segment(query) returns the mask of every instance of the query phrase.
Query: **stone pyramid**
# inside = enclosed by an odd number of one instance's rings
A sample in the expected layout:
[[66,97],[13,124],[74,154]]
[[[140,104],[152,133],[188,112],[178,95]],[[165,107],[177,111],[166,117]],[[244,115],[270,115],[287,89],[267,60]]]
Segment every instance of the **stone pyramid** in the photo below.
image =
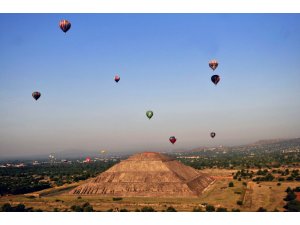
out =
[[153,152],[146,152],[142,153],[136,154],[122,161],[88,182],[77,187],[69,192],[69,194],[82,195],[97,195],[108,196],[131,197],[198,197],[208,185],[214,181],[214,179],[206,174],[202,173],[191,167],[185,165],[174,159],[162,154]]

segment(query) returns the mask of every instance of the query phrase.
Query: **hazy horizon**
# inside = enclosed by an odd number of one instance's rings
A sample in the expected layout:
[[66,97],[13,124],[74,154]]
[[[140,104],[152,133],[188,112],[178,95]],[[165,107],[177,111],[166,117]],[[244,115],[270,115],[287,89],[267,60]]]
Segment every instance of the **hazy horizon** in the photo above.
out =
[[[0,27],[2,31],[0,41],[0,158],[47,154],[54,152],[75,149],[94,151],[104,149],[111,152],[136,151],[163,151],[179,149],[190,149],[202,146],[235,145],[248,144],[263,139],[289,138],[300,137],[300,91],[300,74],[299,70],[300,48],[300,14],[0,14]],[[61,19],[68,19],[72,25],[70,30],[65,34],[59,29],[58,24]],[[218,59],[219,67],[213,72],[207,64],[212,59]],[[216,87],[210,79],[213,74],[220,74],[221,80]],[[37,102],[31,96],[33,91],[41,91],[41,97]],[[150,121],[145,114],[147,110],[152,110],[155,114]],[[174,146],[168,140],[170,136],[176,136],[177,141]],[[121,78],[118,84],[114,82],[114,77],[117,73]],[[216,133],[214,140],[209,136],[212,131]]]

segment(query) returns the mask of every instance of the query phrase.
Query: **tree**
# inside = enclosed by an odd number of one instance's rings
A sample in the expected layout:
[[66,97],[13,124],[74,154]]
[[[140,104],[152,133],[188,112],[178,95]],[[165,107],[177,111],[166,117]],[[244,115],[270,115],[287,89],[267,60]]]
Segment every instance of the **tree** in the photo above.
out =
[[177,212],[175,208],[171,206],[167,208],[166,212]]
[[92,206],[90,205],[88,206],[87,206],[83,208],[83,212],[93,212],[94,211]]
[[300,202],[296,200],[291,200],[293,201],[289,201],[284,207],[288,212],[300,212]]
[[244,203],[240,200],[238,200],[237,203],[238,205],[242,205]]
[[16,212],[25,212],[25,205],[23,204],[18,204],[15,209]]
[[295,200],[297,196],[296,195],[293,191],[292,191],[288,192],[288,193],[284,200],[286,201],[290,201]]
[[265,208],[261,207],[256,211],[259,212],[267,212],[267,210]]
[[289,187],[288,187],[285,192],[287,192],[287,193],[292,191],[293,190]]
[[232,212],[240,212],[240,209],[236,209],[234,208],[233,207]]
[[209,212],[214,212],[215,211],[215,207],[211,205],[207,205],[206,207],[206,211]]
[[233,182],[230,182],[229,185],[229,187],[234,187],[234,186]]
[[220,207],[219,209],[218,207],[216,211],[219,212],[227,212],[227,208],[224,208]]
[[1,211],[6,212],[12,212],[13,210],[13,209],[10,204],[11,203],[6,203],[1,207]]
[[155,211],[152,207],[148,207],[146,206],[142,208],[141,211],[142,212],[155,212]]
[[128,210],[124,208],[125,209],[120,209],[120,212],[130,212]]
[[72,207],[71,205],[71,210],[75,212],[82,212],[83,210],[80,206],[74,205]]

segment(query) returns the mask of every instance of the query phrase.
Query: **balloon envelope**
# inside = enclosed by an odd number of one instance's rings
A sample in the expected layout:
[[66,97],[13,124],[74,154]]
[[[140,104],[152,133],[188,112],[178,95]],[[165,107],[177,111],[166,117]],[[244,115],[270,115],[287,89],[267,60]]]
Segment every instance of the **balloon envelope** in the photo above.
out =
[[147,111],[146,114],[146,115],[150,120],[153,116],[153,111]]
[[216,86],[217,84],[220,80],[220,76],[218,75],[213,75],[211,78],[211,80]]
[[178,140],[174,137],[176,136],[171,136],[169,139],[169,141],[173,144]]
[[40,92],[34,92],[33,91],[32,96],[35,100],[38,100],[40,98],[41,94]]
[[217,60],[211,60],[209,63],[209,67],[213,70],[214,70],[218,67],[218,63]]
[[119,82],[120,78],[117,74],[115,77],[115,82]]
[[67,20],[61,20],[59,23],[59,27],[60,27],[62,31],[66,33],[71,27],[71,23]]

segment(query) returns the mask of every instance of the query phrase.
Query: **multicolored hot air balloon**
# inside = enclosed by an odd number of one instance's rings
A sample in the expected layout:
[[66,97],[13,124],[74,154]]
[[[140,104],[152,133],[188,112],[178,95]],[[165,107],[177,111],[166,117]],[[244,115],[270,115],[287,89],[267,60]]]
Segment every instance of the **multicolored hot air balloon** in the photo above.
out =
[[220,76],[218,75],[213,75],[211,78],[211,80],[216,86],[217,84],[220,80]]
[[216,135],[216,133],[215,132],[211,132],[210,135],[213,139]]
[[149,120],[153,117],[153,111],[150,111],[150,110],[146,112],[146,116],[150,119]]
[[218,67],[218,63],[217,60],[211,60],[209,63],[209,67],[213,70],[214,70]]
[[171,136],[169,139],[169,141],[173,144],[178,140],[174,137],[176,136]]
[[117,82],[118,83],[120,79],[120,78],[117,74],[114,79],[116,83]]
[[42,93],[35,91],[37,92],[33,92],[32,95],[32,97],[36,100],[38,100],[40,98],[41,94]]
[[66,33],[71,27],[71,23],[67,20],[61,20],[59,23],[59,27],[60,27],[62,31]]

